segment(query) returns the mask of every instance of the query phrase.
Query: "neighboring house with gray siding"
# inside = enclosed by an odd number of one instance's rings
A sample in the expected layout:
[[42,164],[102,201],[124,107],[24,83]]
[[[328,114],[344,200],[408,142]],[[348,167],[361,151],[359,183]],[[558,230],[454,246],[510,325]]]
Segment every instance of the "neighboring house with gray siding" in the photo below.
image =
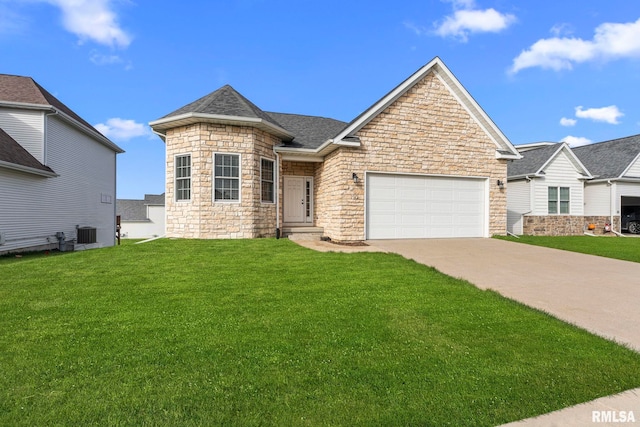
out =
[[358,241],[369,239],[410,238],[483,237],[506,233],[506,193],[503,185],[507,177],[507,160],[521,158],[519,153],[439,58],[435,58],[406,79],[349,123],[322,117],[265,112],[231,87],[225,86],[151,123],[151,128],[166,142],[166,237],[199,238],[251,238],[312,231],[337,241]]
[[144,200],[134,199],[118,199],[116,202],[116,214],[120,216],[121,226],[121,237],[124,238],[144,239],[163,236],[165,233],[165,194],[157,195],[146,194]]
[[0,200],[0,253],[40,249],[57,248],[63,232],[66,243],[73,241],[78,249],[113,245],[115,233],[116,155],[124,151],[29,77],[0,75]]

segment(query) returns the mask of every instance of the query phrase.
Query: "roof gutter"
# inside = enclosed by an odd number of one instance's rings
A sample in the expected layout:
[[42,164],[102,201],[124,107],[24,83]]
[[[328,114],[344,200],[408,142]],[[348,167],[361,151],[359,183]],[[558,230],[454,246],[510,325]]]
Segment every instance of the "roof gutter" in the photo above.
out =
[[55,177],[60,176],[54,172],[50,172],[43,170],[26,166],[16,164],[4,161],[0,161],[0,167],[28,173],[50,178]]
[[530,182],[533,178],[540,178],[544,177],[544,175],[537,173],[533,174],[525,174],[513,176],[509,176],[507,177],[507,181],[513,181],[518,180],[525,179]]

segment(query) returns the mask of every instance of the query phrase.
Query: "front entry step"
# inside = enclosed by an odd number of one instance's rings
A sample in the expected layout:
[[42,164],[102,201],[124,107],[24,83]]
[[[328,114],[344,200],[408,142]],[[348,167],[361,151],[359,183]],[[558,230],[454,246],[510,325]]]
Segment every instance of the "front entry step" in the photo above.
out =
[[324,230],[322,227],[283,227],[282,232],[282,236],[288,238],[292,240],[321,240]]

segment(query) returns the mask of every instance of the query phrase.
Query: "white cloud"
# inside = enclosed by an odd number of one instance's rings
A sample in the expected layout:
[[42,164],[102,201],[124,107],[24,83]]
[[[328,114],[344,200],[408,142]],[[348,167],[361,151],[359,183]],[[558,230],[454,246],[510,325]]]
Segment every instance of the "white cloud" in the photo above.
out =
[[558,24],[555,24],[550,30],[550,31],[555,37],[559,37],[565,35],[569,35],[573,33],[573,28],[570,24],[566,23],[562,23]]
[[421,26],[419,26],[411,22],[408,21],[403,23],[404,27],[412,31],[418,36],[420,36],[428,32],[428,30]]
[[557,37],[538,40],[528,49],[521,52],[514,60],[510,72],[515,73],[526,68],[535,67],[555,70],[572,69],[573,65],[590,61],[608,61],[623,58],[640,58],[640,18],[636,21],[629,23],[603,23],[596,28],[593,40],[585,40],[578,38]]
[[618,119],[624,115],[618,108],[617,106],[613,105],[608,107],[596,108],[591,108],[584,110],[582,106],[578,106],[575,110],[576,117],[581,118],[589,119],[595,121],[601,122],[605,122],[611,124],[619,124]]
[[125,48],[131,43],[132,37],[125,31],[120,26],[117,21],[117,16],[112,7],[112,0],[44,0],[49,3],[60,8],[63,15],[62,19],[65,29],[72,33],[76,34],[82,42],[88,39],[100,44],[112,47],[118,47]]
[[516,18],[514,15],[501,13],[492,8],[482,10],[478,9],[474,9],[476,3],[472,0],[450,0],[449,2],[453,4],[454,11],[453,15],[445,17],[444,21],[438,24],[434,33],[442,37],[454,37],[466,42],[470,33],[499,32],[505,29],[515,22]]
[[560,119],[560,125],[568,127],[574,126],[577,122],[577,120],[563,117],[563,118]]
[[147,137],[152,137],[153,135],[148,127],[142,123],[138,123],[133,120],[117,118],[111,118],[106,121],[106,124],[101,123],[94,125],[97,130],[107,137],[116,141],[127,141],[134,138],[146,136]]
[[587,145],[593,142],[587,138],[583,137],[567,136],[561,140],[561,142],[565,142],[569,144],[571,148],[572,147],[576,147],[580,146]]

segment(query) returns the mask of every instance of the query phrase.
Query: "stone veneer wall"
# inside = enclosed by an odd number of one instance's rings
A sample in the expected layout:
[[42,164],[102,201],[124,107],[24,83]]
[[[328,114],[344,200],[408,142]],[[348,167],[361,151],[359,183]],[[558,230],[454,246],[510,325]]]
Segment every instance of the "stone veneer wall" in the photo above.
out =
[[[610,217],[606,216],[582,216],[560,215],[536,216],[525,215],[523,218],[523,234],[535,236],[558,236],[581,235],[585,232],[588,232],[599,235],[606,234],[604,231],[605,224],[610,223]],[[620,233],[620,216],[614,216],[614,229]],[[588,224],[596,224],[595,230],[588,230]]]
[[[317,195],[316,200],[317,225],[323,227],[326,235],[337,241],[363,240],[365,236],[365,202],[364,185],[365,171],[413,173],[418,174],[481,177],[489,178],[489,234],[506,234],[506,190],[498,188],[494,183],[499,179],[506,182],[507,165],[505,160],[495,159],[496,146],[469,114],[437,77],[430,73],[358,132],[362,145],[357,148],[341,147],[326,157],[324,163],[318,166],[316,174]],[[354,183],[351,176],[355,172],[360,178],[360,182]]]
[[[260,178],[261,158],[275,159],[272,146],[281,143],[279,139],[260,130],[250,127],[200,123],[167,130],[166,137],[167,171],[166,182],[166,229],[168,237],[197,238],[250,238],[274,236],[276,225],[276,203],[261,203],[261,185]],[[241,154],[241,191],[240,202],[213,202],[213,157],[214,153]],[[182,154],[191,154],[191,201],[176,201],[174,188],[175,156]]]

